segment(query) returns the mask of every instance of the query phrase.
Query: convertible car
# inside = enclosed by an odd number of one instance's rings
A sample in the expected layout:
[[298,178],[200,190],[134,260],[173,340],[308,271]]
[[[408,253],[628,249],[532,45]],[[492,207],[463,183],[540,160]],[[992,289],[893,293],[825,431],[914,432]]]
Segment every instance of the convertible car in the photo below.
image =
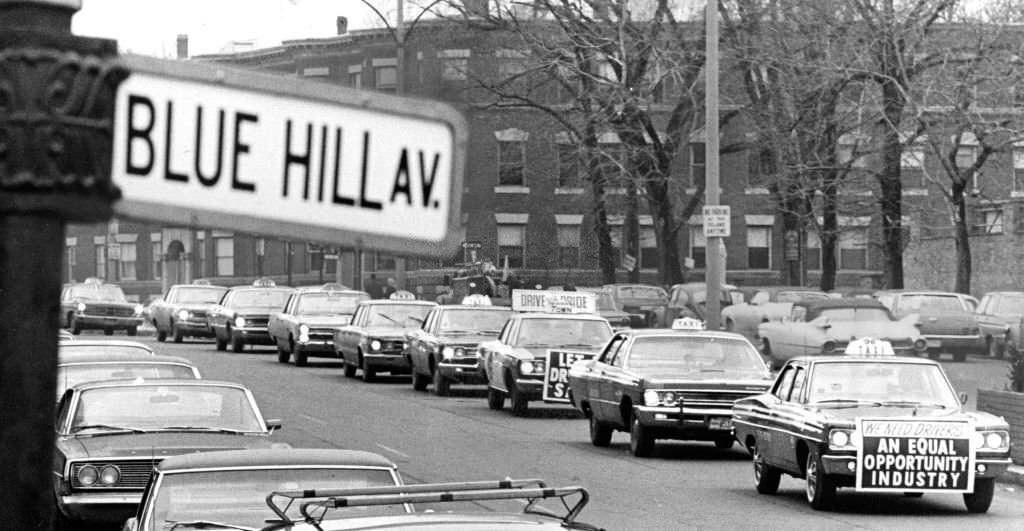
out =
[[790,315],[781,320],[761,323],[758,327],[757,339],[764,355],[769,358],[772,368],[779,368],[788,360],[798,356],[842,353],[851,340],[862,337],[871,337],[888,341],[898,355],[914,355],[926,352],[929,344],[918,329],[915,315],[897,320],[884,305],[874,300],[853,298],[815,301],[804,301],[793,303]]
[[745,302],[731,305],[723,308],[721,315],[721,321],[724,325],[726,330],[739,333],[753,341],[757,334],[757,328],[760,323],[768,321],[777,321],[790,314],[792,303],[803,300],[824,300],[830,297],[822,291],[799,287],[781,286],[754,288]]

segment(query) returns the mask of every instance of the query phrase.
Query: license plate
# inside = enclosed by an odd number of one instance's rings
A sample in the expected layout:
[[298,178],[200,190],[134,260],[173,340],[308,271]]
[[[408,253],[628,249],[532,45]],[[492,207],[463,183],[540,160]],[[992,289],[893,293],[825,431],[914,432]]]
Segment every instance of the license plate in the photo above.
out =
[[941,348],[942,344],[941,340],[928,340],[926,341],[928,349],[929,348]]
[[727,430],[732,429],[732,421],[731,417],[711,417],[709,423],[709,429],[714,430]]

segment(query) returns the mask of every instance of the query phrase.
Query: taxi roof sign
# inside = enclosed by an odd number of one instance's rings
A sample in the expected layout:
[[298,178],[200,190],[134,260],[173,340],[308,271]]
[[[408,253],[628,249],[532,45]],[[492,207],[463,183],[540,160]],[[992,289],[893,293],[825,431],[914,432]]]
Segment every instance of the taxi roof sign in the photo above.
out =
[[512,311],[523,312],[590,314],[597,314],[596,302],[598,296],[593,292],[576,291],[523,290],[515,289],[512,293]]
[[482,294],[471,294],[464,297],[461,304],[465,305],[478,306],[491,306],[492,302],[490,298],[486,295]]
[[262,277],[253,281],[252,285],[256,287],[276,287],[276,282],[272,279],[268,277]]
[[391,294],[388,298],[392,300],[416,300],[416,296],[411,292],[403,290],[398,290]]
[[704,321],[695,318],[687,317],[675,319],[672,323],[671,328],[674,330],[680,330],[703,331],[707,329]]
[[366,91],[217,64],[123,55],[118,60],[131,74],[116,90],[110,180],[123,193],[113,206],[116,216],[179,225],[208,227],[347,246],[364,245],[369,239],[377,250],[448,257],[461,241],[461,205],[468,133],[466,119],[455,107],[441,102]]
[[850,341],[843,353],[847,355],[868,356],[894,356],[895,353],[890,342],[883,340],[867,337]]

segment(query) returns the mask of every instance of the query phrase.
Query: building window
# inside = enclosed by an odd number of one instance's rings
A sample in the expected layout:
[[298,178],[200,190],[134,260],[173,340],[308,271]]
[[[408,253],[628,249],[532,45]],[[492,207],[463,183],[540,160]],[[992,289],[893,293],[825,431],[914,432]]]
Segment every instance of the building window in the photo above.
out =
[[807,270],[822,270],[822,253],[821,244],[818,232],[812,230],[806,231],[806,249],[804,254],[805,266]]
[[557,187],[562,188],[575,188],[580,186],[580,175],[579,154],[576,145],[565,143],[557,143],[558,160],[558,178]]
[[580,264],[580,225],[557,225],[558,251],[558,267],[563,268],[578,268]]
[[158,280],[162,278],[163,253],[162,244],[162,236],[158,233],[151,234],[152,279],[154,280]]
[[66,246],[65,257],[68,275],[67,276],[68,281],[73,281],[74,276],[73,273],[77,260],[77,252],[75,244],[70,244]]
[[601,145],[601,158],[606,188],[623,188],[625,185],[624,179],[628,174],[626,166],[627,161],[626,150],[624,145],[620,143],[606,143]]
[[765,188],[768,184],[769,177],[775,173],[775,168],[772,151],[767,148],[748,151],[747,156],[748,163],[747,184],[747,188]]
[[380,271],[396,271],[396,259],[394,255],[385,254],[378,251],[373,253],[375,264],[374,269]]
[[499,140],[498,145],[498,163],[499,185],[506,186],[525,186],[525,154],[526,142],[518,140]]
[[703,185],[705,181],[706,162],[705,143],[690,143],[690,183],[691,187],[699,187]]
[[355,89],[362,89],[362,65],[353,65],[348,67],[348,86]]
[[1012,167],[1011,171],[1013,172],[1013,191],[1018,192],[1024,192],[1024,149],[1014,149],[1012,153]]
[[118,261],[119,273],[119,280],[137,280],[137,247],[135,242],[129,243],[120,243],[120,257]]
[[523,74],[527,71],[527,61],[528,55],[524,52],[517,50],[507,50],[499,50],[495,52],[498,62],[498,68],[499,82],[507,85],[510,83],[516,83],[521,79]]
[[771,269],[771,245],[772,227],[766,226],[747,226],[747,260],[749,269]]
[[233,237],[214,237],[214,247],[216,263],[216,272],[217,276],[232,276],[234,273],[234,242]]
[[839,235],[838,241],[839,253],[839,268],[846,270],[867,270],[868,231],[867,227],[851,227],[843,230]]
[[106,244],[95,244],[95,276],[101,279],[107,279],[107,261]]
[[653,227],[640,227],[639,233],[640,247],[639,268],[644,269],[656,269],[658,266],[658,251],[656,234]]
[[374,65],[374,86],[378,91],[394,93],[397,89],[397,67],[393,64]]
[[441,63],[441,79],[444,81],[463,81],[467,79],[468,67],[468,62],[470,54],[470,50],[443,50],[438,52],[438,57]]
[[690,257],[694,263],[694,269],[704,269],[706,266],[706,239],[704,235],[702,225],[690,226]]
[[980,208],[976,210],[973,219],[972,233],[976,234],[1002,234],[1004,229],[1003,218],[1003,211],[1001,207],[990,207],[988,208]]
[[497,225],[498,259],[504,265],[506,258],[510,268],[523,268],[525,264],[525,225]]

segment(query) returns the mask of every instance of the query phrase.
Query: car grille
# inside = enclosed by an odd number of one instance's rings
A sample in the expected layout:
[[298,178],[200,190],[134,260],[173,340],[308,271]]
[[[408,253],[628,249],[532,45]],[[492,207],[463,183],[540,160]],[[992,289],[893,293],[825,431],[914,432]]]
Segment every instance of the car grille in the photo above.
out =
[[99,306],[87,305],[85,312],[88,315],[93,315],[117,317],[130,317],[135,315],[134,309],[129,307],[109,306]]
[[[392,354],[401,354],[404,349],[404,341],[400,340],[379,340],[381,344],[380,348],[377,352]],[[371,342],[373,341],[371,338]]]
[[245,317],[245,323],[247,328],[265,328],[268,326],[269,318],[263,317],[255,318]]
[[189,313],[191,319],[200,320],[207,318],[207,312],[204,310],[190,310]]
[[311,340],[324,341],[333,342],[334,338],[334,330],[329,328],[317,328],[315,329],[311,329],[308,334]]
[[725,404],[731,405],[736,400],[759,394],[757,391],[744,392],[730,391],[681,391],[684,405],[698,405],[703,403],[720,405]]
[[[85,462],[77,462],[72,465],[71,472],[71,488],[92,490],[103,489],[129,489],[142,490],[147,483],[154,466],[161,461],[157,459],[148,459],[144,460],[116,460]],[[78,472],[84,465],[93,465],[99,470],[108,465],[117,466],[120,472],[120,480],[114,486],[99,486],[85,487],[78,481]]]

